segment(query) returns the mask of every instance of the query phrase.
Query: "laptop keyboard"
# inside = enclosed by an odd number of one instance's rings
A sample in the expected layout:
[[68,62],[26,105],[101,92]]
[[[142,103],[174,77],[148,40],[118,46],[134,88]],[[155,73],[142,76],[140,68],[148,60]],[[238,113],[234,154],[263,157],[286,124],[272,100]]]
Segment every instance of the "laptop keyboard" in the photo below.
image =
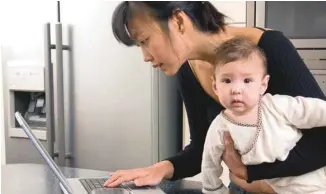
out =
[[105,188],[103,186],[107,179],[79,179],[82,184],[86,190],[87,190],[88,194],[91,194],[91,191],[95,189],[101,188]]
[[[107,179],[79,179],[83,186],[89,194],[91,194],[91,191],[95,189],[101,188],[105,188],[103,186]],[[141,186],[141,187],[134,185],[134,183],[128,182],[124,183],[123,183],[117,188],[122,188],[127,190],[130,194],[132,191],[132,190],[143,189],[151,189],[156,187],[145,186]]]
[[[101,188],[105,188],[103,186],[107,179],[79,179],[83,186],[86,190],[88,194],[91,194],[91,191],[95,189]],[[160,183],[159,186],[165,193],[170,194],[202,194],[201,190],[187,189],[181,189],[181,190],[173,188],[172,184],[166,184]],[[155,189],[155,187],[148,186],[144,186],[140,187],[135,185],[131,182],[127,182],[122,184],[117,188],[122,188],[126,189],[129,193],[132,193],[132,190],[145,189]]]

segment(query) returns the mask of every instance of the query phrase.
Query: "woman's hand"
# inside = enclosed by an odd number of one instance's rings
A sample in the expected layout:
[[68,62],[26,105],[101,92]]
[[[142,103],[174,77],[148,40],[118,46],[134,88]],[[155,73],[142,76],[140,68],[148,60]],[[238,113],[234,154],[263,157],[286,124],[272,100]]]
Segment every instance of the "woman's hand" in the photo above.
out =
[[246,180],[247,180],[247,170],[246,166],[242,163],[240,155],[237,152],[234,148],[234,143],[229,132],[225,132],[224,135],[224,142],[225,150],[222,157],[223,160],[230,170],[231,172],[229,173],[230,181],[238,186],[244,190],[248,192],[259,193],[274,194],[275,192],[270,186],[263,181],[255,181],[249,184]]
[[225,149],[223,154],[222,157],[223,160],[232,173],[236,176],[242,179],[247,180],[247,170],[246,166],[242,163],[241,158],[241,157],[238,153],[234,148],[234,143],[229,132],[224,132],[224,145]]
[[231,172],[230,171],[229,178],[230,176],[230,181],[234,184],[238,186],[242,189],[248,192],[253,193],[259,193],[270,194],[274,194],[276,193],[268,184],[263,181],[254,181],[251,183],[250,184],[248,183],[244,180],[237,177]]
[[162,180],[164,178],[171,178],[173,173],[173,164],[168,161],[164,161],[159,163],[158,163],[150,167],[127,170],[120,170],[112,174],[112,175],[104,184],[105,187],[115,187],[119,185],[124,182],[134,181],[135,185],[138,186],[142,186],[149,185],[151,186],[159,184]]

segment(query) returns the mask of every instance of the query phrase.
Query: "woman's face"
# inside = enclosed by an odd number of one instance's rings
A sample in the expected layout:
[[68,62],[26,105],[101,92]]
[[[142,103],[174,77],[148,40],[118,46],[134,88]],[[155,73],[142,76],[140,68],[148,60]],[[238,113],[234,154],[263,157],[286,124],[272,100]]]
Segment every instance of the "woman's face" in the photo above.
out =
[[169,27],[168,32],[162,30],[159,24],[155,21],[147,17],[139,17],[131,20],[128,27],[130,31],[131,36],[143,53],[143,57],[145,62],[151,62],[154,68],[158,68],[167,75],[175,75],[178,71],[181,65],[187,60],[184,53],[184,44],[182,40],[181,34],[174,29],[173,25],[170,21],[168,25]]

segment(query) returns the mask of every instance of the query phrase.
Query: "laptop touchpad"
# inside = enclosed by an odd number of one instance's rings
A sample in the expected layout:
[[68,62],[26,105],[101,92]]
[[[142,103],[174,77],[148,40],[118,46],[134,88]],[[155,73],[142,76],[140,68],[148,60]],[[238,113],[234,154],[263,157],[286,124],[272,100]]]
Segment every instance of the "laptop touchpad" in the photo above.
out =
[[100,188],[92,190],[91,194],[130,194],[126,189],[120,188]]

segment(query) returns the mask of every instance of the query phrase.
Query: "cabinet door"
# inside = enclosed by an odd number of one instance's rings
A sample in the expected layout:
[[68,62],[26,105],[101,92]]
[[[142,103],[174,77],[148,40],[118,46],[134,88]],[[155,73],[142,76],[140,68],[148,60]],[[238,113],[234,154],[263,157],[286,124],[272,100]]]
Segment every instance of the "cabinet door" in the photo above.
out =
[[310,70],[326,70],[326,49],[320,49],[318,50],[298,50],[298,52],[303,60]]
[[324,93],[325,95],[326,93],[326,70],[311,70],[311,73],[312,71],[314,77],[318,83],[320,87]]

